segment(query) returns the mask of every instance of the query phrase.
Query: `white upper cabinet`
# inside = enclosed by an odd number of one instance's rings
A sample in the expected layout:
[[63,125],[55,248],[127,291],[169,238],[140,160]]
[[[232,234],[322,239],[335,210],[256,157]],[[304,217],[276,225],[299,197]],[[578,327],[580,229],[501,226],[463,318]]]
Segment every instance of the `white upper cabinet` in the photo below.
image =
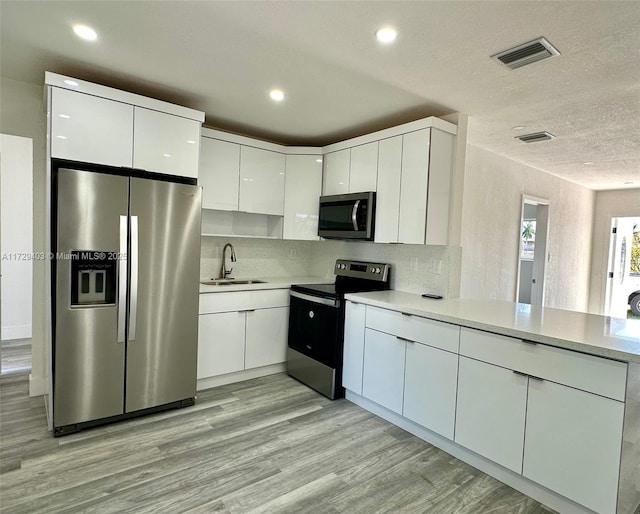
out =
[[239,210],[246,212],[282,216],[284,215],[285,158],[284,154],[268,150],[245,146],[241,146]]
[[393,243],[398,242],[398,232],[402,160],[402,135],[379,141],[378,173],[377,178],[376,209],[375,242],[382,243]]
[[327,154],[324,157],[323,192],[323,195],[330,195],[345,194],[349,192],[350,172],[350,167],[351,149],[348,148]]
[[349,183],[349,193],[376,191],[378,166],[378,141],[351,148]]
[[430,128],[403,135],[401,188],[399,210],[399,218],[398,241],[403,243],[416,244],[425,244],[427,201],[427,192],[429,177]]
[[133,158],[133,106],[120,102],[59,88],[52,88],[51,107],[51,157],[121,167],[132,167]]
[[45,82],[48,98],[48,114],[50,118],[50,129],[48,133],[51,157],[118,167],[138,168],[146,171],[193,178],[197,178],[199,154],[201,124],[204,120],[204,113],[158,100],[111,88],[82,80],[46,72]]
[[139,107],[135,107],[134,116],[134,152],[133,167],[160,173],[194,178],[198,178],[198,168],[200,137],[200,122],[178,116]]
[[213,209],[231,211],[238,211],[239,205],[240,145],[202,136],[201,141],[199,178],[198,182],[203,188],[203,194],[202,207],[206,209]]
[[322,158],[318,155],[286,155],[286,164],[283,238],[298,240],[318,240],[318,214],[319,198],[321,194],[322,180]]

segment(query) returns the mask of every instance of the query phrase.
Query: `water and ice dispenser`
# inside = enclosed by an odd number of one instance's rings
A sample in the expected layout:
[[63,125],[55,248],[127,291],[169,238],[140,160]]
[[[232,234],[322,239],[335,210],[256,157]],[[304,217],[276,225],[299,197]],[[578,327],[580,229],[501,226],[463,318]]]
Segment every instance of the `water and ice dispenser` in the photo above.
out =
[[105,252],[73,250],[71,254],[71,307],[79,307],[109,305],[115,305],[117,294],[117,252]]

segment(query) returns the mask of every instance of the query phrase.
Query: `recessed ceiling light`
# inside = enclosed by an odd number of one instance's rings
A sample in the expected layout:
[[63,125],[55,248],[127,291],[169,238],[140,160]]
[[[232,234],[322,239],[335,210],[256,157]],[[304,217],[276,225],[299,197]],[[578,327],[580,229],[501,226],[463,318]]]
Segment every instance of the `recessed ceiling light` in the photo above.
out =
[[585,162],[583,162],[583,165],[588,166],[593,165],[596,163],[589,161]]
[[75,87],[79,85],[79,83],[75,81],[67,79],[68,80],[64,80],[64,83],[70,86]]
[[270,91],[270,96],[272,100],[279,102],[283,100],[285,95],[283,91],[279,89],[274,89]]
[[76,35],[81,38],[88,41],[94,41],[98,38],[96,31],[92,28],[88,26],[80,24],[73,25],[73,29]]
[[512,127],[512,130],[521,130],[525,129],[525,126],[516,126]]
[[65,119],[69,119],[70,117],[69,115],[65,114],[59,114],[59,117]]
[[168,158],[172,156],[171,155],[166,153],[164,153],[163,156]]
[[317,161],[315,162],[321,163],[324,161],[320,158],[315,160]]
[[195,144],[195,141],[193,140],[187,140],[186,142],[189,144]]
[[376,36],[377,40],[381,43],[386,44],[392,43],[396,39],[397,35],[397,31],[390,27],[384,27],[376,30]]
[[55,136],[59,139],[60,139],[64,140],[68,138],[67,137],[62,135],[57,135],[59,136]]

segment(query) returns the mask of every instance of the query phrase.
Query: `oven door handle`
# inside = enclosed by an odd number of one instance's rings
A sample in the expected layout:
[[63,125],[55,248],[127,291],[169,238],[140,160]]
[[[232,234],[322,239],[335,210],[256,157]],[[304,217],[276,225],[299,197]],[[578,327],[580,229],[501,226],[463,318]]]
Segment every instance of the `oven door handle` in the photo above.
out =
[[295,291],[291,291],[289,296],[313,303],[325,305],[334,308],[340,307],[338,301],[327,298],[324,298],[306,294]]
[[357,215],[359,207],[361,200],[356,200],[353,206],[351,218],[353,226],[354,231],[358,231],[359,230],[358,225]]

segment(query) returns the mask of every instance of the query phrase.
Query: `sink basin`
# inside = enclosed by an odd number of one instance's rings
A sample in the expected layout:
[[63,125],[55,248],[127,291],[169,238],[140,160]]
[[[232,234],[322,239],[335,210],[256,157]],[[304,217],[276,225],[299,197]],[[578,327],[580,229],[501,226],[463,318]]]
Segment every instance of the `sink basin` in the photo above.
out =
[[225,279],[211,279],[207,280],[201,281],[202,284],[209,285],[219,286],[238,285],[245,285],[267,283],[262,280],[253,279],[247,280]]

